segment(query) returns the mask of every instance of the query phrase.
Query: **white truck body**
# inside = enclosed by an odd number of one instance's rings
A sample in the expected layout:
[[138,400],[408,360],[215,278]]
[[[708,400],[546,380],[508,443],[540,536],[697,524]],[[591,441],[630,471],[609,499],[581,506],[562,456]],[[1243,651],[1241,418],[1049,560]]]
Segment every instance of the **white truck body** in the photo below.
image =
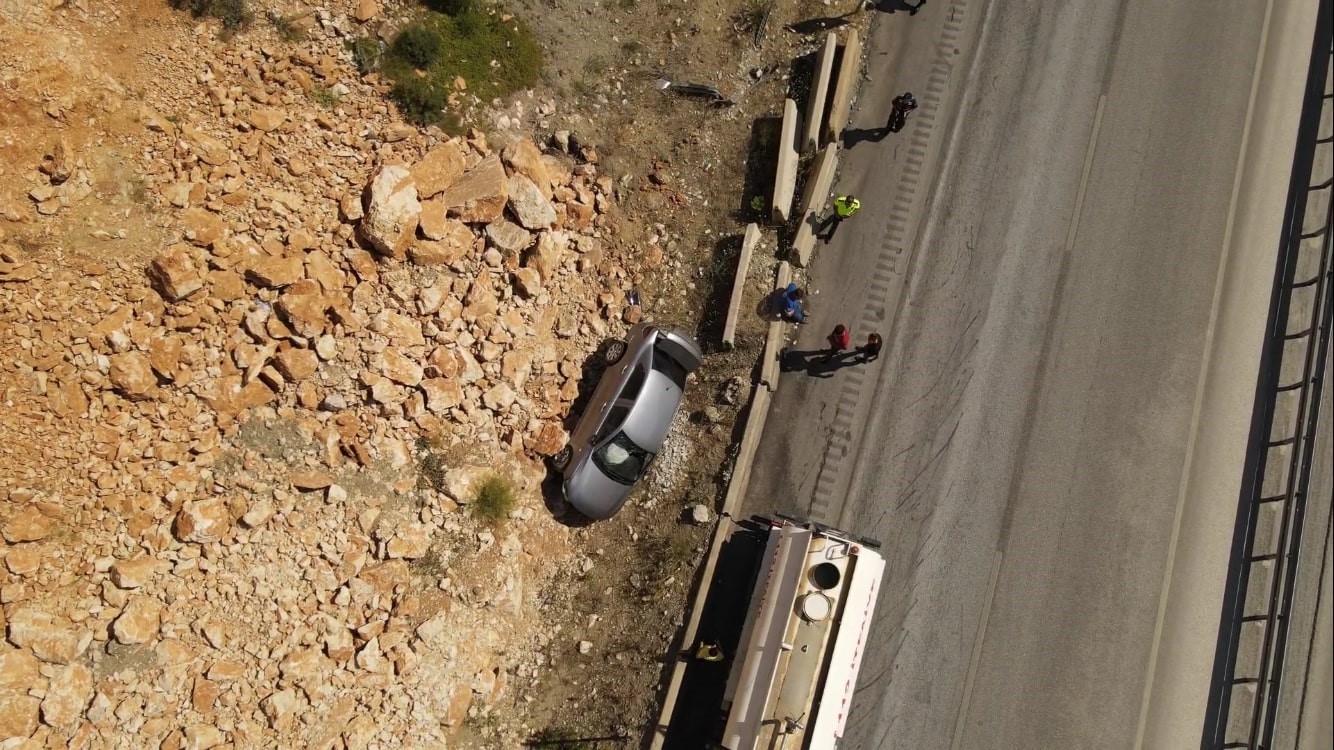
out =
[[842,532],[777,518],[771,522],[768,540],[724,695],[724,708],[727,718],[720,746],[729,750],[781,748],[788,750],[833,750],[842,736],[884,571],[884,560],[874,549]]

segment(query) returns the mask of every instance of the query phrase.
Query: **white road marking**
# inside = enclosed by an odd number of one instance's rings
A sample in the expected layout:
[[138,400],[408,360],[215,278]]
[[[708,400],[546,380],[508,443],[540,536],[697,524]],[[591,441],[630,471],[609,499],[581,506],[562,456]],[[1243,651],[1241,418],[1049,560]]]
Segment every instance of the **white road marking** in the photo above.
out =
[[[964,728],[970,706],[973,689],[1004,553],[1002,548],[995,552],[991,573],[964,685],[964,692],[956,719],[950,750],[958,750],[962,741]],[[1100,94],[1083,164],[1080,182],[1065,242],[1066,253],[1072,250],[1077,234],[1106,102],[1106,94]]]
[[950,750],[958,750],[962,740],[965,722],[970,705],[976,675],[981,656],[985,633],[988,623],[1003,557],[1003,553],[998,550],[995,554],[989,581],[967,674],[964,686],[964,691],[956,721]]
[[1168,547],[1152,640],[1146,670],[1134,750],[1142,750],[1144,742],[1171,587],[1171,581],[1176,559],[1186,498],[1189,492],[1204,400],[1209,383],[1208,372],[1212,363],[1215,337],[1229,260],[1245,163],[1249,147],[1261,77],[1265,70],[1264,61],[1273,15],[1273,0],[1269,1],[1266,6],[1237,160],[1216,278],[1214,292],[1197,381],[1197,386],[1173,521],[1173,527]]

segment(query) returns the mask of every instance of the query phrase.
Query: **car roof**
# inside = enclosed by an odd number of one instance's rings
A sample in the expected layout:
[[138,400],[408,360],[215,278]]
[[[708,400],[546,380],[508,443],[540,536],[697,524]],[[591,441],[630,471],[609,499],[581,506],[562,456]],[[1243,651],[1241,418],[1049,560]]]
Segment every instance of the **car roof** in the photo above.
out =
[[683,396],[683,390],[669,378],[657,370],[649,367],[645,381],[621,428],[636,444],[648,451],[656,454],[660,449]]

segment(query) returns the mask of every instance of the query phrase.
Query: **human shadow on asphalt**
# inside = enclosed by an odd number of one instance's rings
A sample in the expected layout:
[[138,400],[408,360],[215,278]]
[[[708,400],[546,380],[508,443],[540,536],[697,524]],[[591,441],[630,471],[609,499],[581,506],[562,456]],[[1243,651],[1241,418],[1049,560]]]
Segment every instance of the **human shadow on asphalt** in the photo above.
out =
[[859,129],[847,128],[842,133],[842,144],[845,149],[849,149],[858,144],[864,142],[878,142],[884,139],[890,132],[887,128],[869,128]]
[[821,378],[831,377],[836,370],[861,364],[868,360],[857,350],[847,351],[831,355],[828,349],[802,350],[785,349],[779,355],[781,372],[801,372],[810,377]]

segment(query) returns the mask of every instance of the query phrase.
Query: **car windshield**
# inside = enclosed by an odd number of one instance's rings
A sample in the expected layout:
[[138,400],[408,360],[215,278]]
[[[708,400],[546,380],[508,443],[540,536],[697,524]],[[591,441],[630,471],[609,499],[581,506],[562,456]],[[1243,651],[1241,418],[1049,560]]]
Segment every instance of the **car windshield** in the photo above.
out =
[[643,473],[652,457],[650,453],[634,443],[624,432],[618,432],[612,439],[593,453],[592,459],[601,471],[616,482],[626,485],[633,485]]

